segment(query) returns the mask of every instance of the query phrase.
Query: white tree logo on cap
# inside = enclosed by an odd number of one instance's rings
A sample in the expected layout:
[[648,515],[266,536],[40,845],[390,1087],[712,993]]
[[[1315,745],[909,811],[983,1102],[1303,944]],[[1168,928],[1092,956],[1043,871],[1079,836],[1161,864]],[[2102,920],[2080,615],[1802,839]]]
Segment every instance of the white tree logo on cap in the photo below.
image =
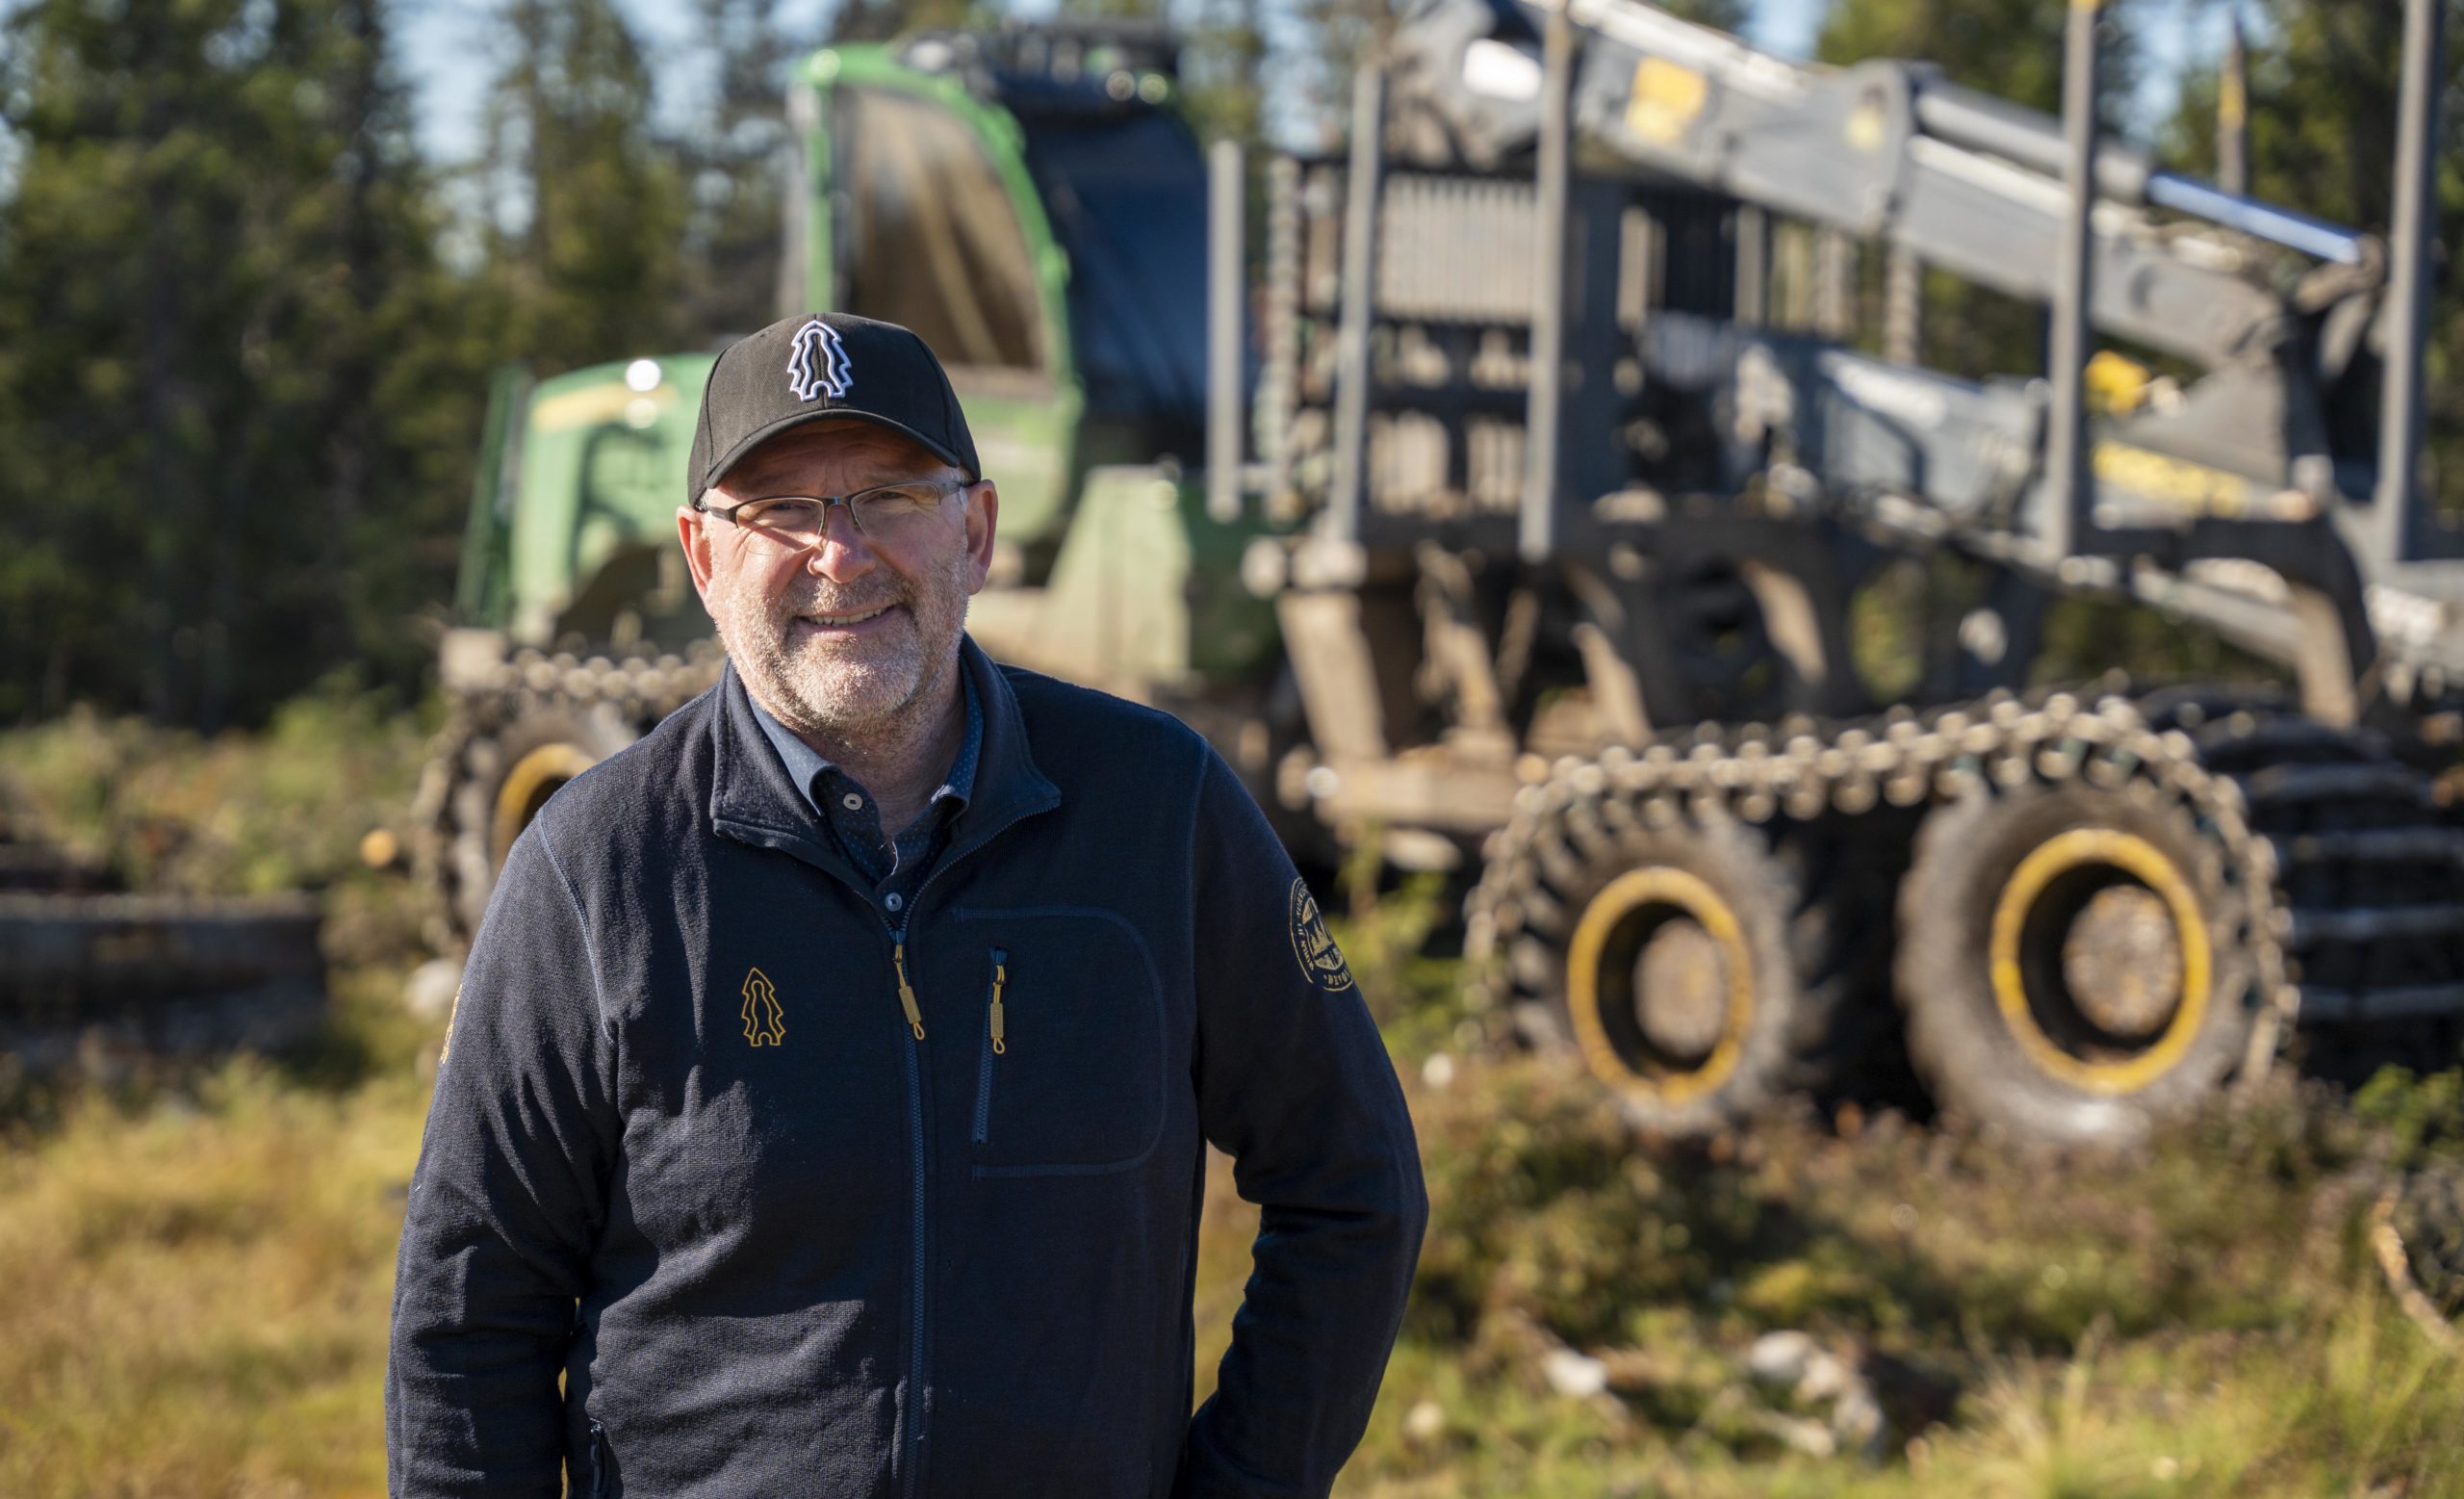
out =
[[836,330],[816,317],[804,323],[794,335],[788,366],[792,391],[800,401],[811,401],[825,394],[834,399],[844,399],[852,383],[852,371],[841,340]]

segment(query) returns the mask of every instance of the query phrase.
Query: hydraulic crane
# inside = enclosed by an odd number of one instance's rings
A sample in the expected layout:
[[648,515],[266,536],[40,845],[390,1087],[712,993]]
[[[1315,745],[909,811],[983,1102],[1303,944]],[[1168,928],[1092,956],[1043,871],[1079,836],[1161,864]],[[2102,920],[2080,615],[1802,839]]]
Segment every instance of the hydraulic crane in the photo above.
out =
[[[1473,922],[1526,1029],[1571,1044],[1642,1125],[1675,1133],[1726,1126],[1783,1092],[1835,1077],[1895,1035],[1943,1103],[2030,1134],[2109,1139],[2266,1068],[2292,1026],[2403,1049],[2451,1046],[2464,1002],[2464,846],[2441,789],[2458,722],[2444,694],[2464,658],[2452,613],[2464,549],[2422,513],[2420,370],[2440,9],[2411,0],[2396,226],[2385,240],[2172,173],[2095,137],[2096,5],[2073,7],[2064,119],[2021,110],[1899,61],[1831,69],[1788,63],[1633,0],[1427,0],[1360,79],[1346,150],[1270,166],[1262,373],[1249,424],[1236,380],[1216,379],[1216,504],[1306,515],[1292,536],[1252,543],[1251,581],[1274,588],[1312,745],[1287,766],[1287,792],[1404,858],[1481,861]],[[2048,605],[2080,594],[2149,603],[2281,664],[2292,694],[2211,683],[2028,694]],[[2051,335],[2043,371],[1972,380],[1916,363],[1919,267],[2044,307]],[[1923,669],[1888,687],[1861,666],[1857,620],[1909,568],[1960,580],[1903,652]],[[1843,289],[1861,250],[1888,261],[1882,347],[1857,343]],[[1239,226],[1217,220],[1217,298],[1236,277]],[[1219,440],[1251,426],[1255,458]]]

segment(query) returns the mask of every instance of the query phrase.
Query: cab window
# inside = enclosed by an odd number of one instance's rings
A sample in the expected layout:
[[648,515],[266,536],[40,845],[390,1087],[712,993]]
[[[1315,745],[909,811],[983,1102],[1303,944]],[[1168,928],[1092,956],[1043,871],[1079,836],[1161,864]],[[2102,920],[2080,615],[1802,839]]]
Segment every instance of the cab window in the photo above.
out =
[[843,265],[848,311],[907,325],[919,334],[948,366],[1025,371],[1040,368],[1037,290],[1025,237],[999,178],[962,120],[943,108],[892,92],[851,89],[842,94],[841,131],[852,209]]

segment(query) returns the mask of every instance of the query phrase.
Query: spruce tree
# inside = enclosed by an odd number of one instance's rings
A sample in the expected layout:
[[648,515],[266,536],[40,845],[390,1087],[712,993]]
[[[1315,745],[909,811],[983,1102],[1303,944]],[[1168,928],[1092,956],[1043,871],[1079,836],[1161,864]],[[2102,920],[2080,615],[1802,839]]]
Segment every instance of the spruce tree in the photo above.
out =
[[449,425],[470,375],[426,336],[447,304],[429,248],[433,225],[380,15],[367,0],[33,0],[9,20],[7,120],[19,150],[13,191],[0,211],[0,509],[16,523],[0,561],[0,720],[53,711],[80,699],[207,727],[256,716],[330,666],[373,655],[378,672],[404,665],[400,610],[442,581],[428,555],[404,544],[457,508],[468,454],[439,458],[422,428]]
[[817,39],[782,26],[775,0],[694,0],[704,92],[697,112],[676,149],[687,174],[690,200],[681,244],[681,327],[691,343],[704,344],[760,327],[776,317],[788,164],[784,97],[790,66],[817,46]]
[[637,38],[611,0],[508,0],[500,15],[501,61],[484,106],[480,175],[488,277],[507,357],[524,359],[540,375],[674,347],[685,334],[680,304],[680,238],[687,219],[686,172],[652,126],[653,81]]

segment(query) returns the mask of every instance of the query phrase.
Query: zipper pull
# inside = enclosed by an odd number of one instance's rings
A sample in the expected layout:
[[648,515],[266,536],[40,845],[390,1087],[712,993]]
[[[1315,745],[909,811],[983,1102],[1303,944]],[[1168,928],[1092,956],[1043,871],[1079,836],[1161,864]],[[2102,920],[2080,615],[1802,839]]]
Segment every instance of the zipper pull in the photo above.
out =
[[894,961],[900,1003],[915,1039],[921,1041],[926,1035],[915,995],[909,982],[904,963],[904,945],[903,938],[894,943]]
[[996,957],[991,993],[989,1020],[991,1042],[991,1048],[996,1055],[1006,1053],[1004,1013],[1002,997],[1003,987],[1006,980],[1006,965]]

